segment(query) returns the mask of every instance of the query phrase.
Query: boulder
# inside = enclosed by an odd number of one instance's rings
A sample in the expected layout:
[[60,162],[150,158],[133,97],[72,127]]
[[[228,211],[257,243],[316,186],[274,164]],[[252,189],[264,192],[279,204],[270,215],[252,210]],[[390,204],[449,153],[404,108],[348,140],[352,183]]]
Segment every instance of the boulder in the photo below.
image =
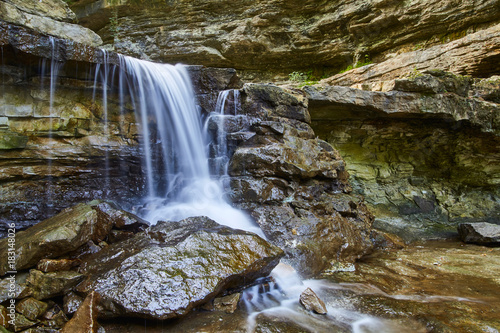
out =
[[[93,210],[91,205],[84,204],[80,204],[76,206],[65,210],[59,214],[32,227],[16,234],[16,263],[15,267],[20,270],[35,266],[40,259],[57,257],[74,250],[91,240],[102,240],[112,228],[111,223],[101,224],[97,217],[97,213]],[[4,275],[8,271],[7,258],[3,256],[0,268],[0,275]],[[6,249],[7,239],[1,239],[0,244]]]
[[[23,231],[16,233],[16,261],[15,266],[17,270],[25,269],[36,265],[42,259],[55,258],[76,250],[90,241],[98,243],[105,239],[114,225],[123,228],[138,228],[147,225],[145,221],[129,213],[121,211],[115,206],[109,203],[97,200],[84,204],[79,204],[63,211],[57,215]],[[6,255],[0,259],[0,275],[4,275],[9,269]],[[7,239],[1,239],[0,246],[7,248]],[[48,261],[43,261],[41,265],[42,269]]]
[[458,228],[458,232],[461,240],[467,243],[472,243],[482,245],[500,245],[500,225],[484,222],[478,222],[474,223],[463,223],[459,224]]
[[302,304],[306,310],[312,311],[318,314],[327,314],[327,310],[325,304],[317,295],[311,288],[308,288],[302,292],[299,299],[300,304]]
[[161,222],[131,239],[113,244],[85,260],[80,267],[80,271],[89,277],[77,287],[77,291],[85,293],[95,291],[101,295],[102,316],[132,316],[164,320],[184,315],[197,306],[207,302],[226,289],[247,284],[262,276],[266,276],[277,264],[283,253],[280,249],[270,244],[255,234],[225,227],[206,217],[195,217],[176,222]]
[[83,332],[90,333],[97,333],[100,326],[97,322],[99,297],[99,294],[92,290],[87,296],[76,312],[71,320],[66,323],[60,332],[63,333]]

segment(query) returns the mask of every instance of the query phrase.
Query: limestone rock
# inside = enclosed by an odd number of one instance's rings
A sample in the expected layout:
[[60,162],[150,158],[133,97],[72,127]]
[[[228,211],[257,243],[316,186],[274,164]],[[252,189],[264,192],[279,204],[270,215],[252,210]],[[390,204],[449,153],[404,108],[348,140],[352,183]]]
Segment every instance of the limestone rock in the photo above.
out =
[[8,3],[22,11],[30,14],[48,17],[60,21],[73,22],[76,18],[75,14],[69,7],[67,3],[61,0],[49,0],[41,2],[39,1],[8,0],[7,0],[2,1]]
[[87,296],[84,301],[78,309],[71,320],[67,322],[64,326],[61,331],[63,333],[84,332],[89,333],[97,333],[100,326],[97,322],[98,310],[99,295],[96,291],[91,291]]
[[500,244],[500,225],[490,223],[482,222],[477,222],[475,223],[463,223],[458,226],[459,235],[462,240],[467,243],[473,243],[483,245],[496,245]]
[[10,299],[9,294],[12,293],[16,296],[13,297],[17,299],[23,298],[29,296],[30,291],[26,283],[26,281],[28,274],[26,272],[14,274],[14,280],[15,286],[13,291],[11,286],[12,280],[12,275],[9,275],[4,278],[0,280],[0,303]]
[[[185,1],[176,0],[167,2],[157,2],[144,6],[136,6],[129,2],[128,6],[116,7],[116,15],[112,16],[113,11],[106,11],[99,3],[74,5],[75,11],[81,12],[80,22],[98,32],[107,44],[112,44],[118,52],[162,62],[183,62],[218,67],[231,67],[248,70],[248,78],[262,77],[271,78],[277,72],[283,75],[299,70],[308,70],[322,66],[339,70],[367,55],[375,58],[405,50],[439,44],[482,28],[486,28],[498,20],[499,9],[497,0],[483,0],[474,2],[434,1],[417,1],[405,4],[395,1],[372,1],[354,0],[346,2],[334,1],[289,1],[267,0],[256,3],[244,2]],[[461,63],[461,67],[476,66],[480,62],[494,64],[495,58],[484,58],[484,52],[481,46],[490,47],[486,43],[476,48],[470,47],[472,64]],[[443,57],[439,62],[446,64],[451,60]]]
[[28,136],[20,135],[17,133],[0,129],[0,150],[13,149],[21,149],[25,148],[28,140]]
[[486,76],[499,72],[497,59],[500,48],[500,25],[497,24],[487,29],[479,31],[442,45],[437,45],[432,47],[399,54],[382,62],[365,66],[347,71],[347,72],[335,75],[321,81],[330,85],[340,85],[345,86],[362,85],[376,87],[385,81],[389,81],[411,75],[416,72],[435,69],[443,70],[463,75]]
[[74,314],[80,306],[84,300],[84,299],[73,292],[68,292],[70,293],[65,294],[63,299],[63,303],[64,311],[67,314]]
[[164,319],[182,316],[195,307],[206,302],[224,290],[233,287],[243,285],[268,274],[277,263],[282,255],[282,251],[254,234],[224,227],[205,217],[197,217],[183,220],[179,222],[161,222],[131,239],[113,244],[86,260],[79,269],[89,277],[76,289],[81,292],[88,292],[94,290],[101,295],[101,304],[104,308],[102,316],[131,316],[160,319]]
[[31,297],[23,299],[16,304],[16,310],[30,320],[35,320],[43,314],[48,308],[48,304],[44,302],[39,301],[34,298]]
[[68,319],[63,311],[60,307],[60,306],[56,304],[43,315],[41,319],[41,324],[44,326],[49,327],[55,329],[59,329],[63,327],[68,321]]
[[17,313],[15,317],[15,323],[14,328],[15,326],[15,331],[20,331],[28,328],[33,326],[37,324],[37,321],[32,321],[26,318],[24,315]]
[[[429,95],[429,91],[425,92],[406,92],[393,90],[388,92],[368,91],[348,87],[336,86],[312,86],[304,88],[310,99],[310,103],[316,105],[315,120],[324,119],[341,119],[347,115],[349,108],[356,110],[360,117],[371,118],[384,114],[400,114],[435,115],[447,114],[456,121],[467,120],[473,124],[479,126],[483,131],[500,134],[500,120],[497,115],[500,114],[500,106],[496,104],[477,99],[464,97],[453,93],[438,93]],[[418,83],[413,82],[414,86],[410,89],[408,83],[405,88],[409,90],[417,90]],[[421,89],[425,89],[421,84]],[[432,89],[429,85],[427,89]]]
[[250,133],[254,133],[237,145],[229,163],[230,185],[230,198],[238,207],[247,211],[257,222],[270,241],[284,250],[287,258],[299,272],[305,276],[312,276],[319,273],[333,261],[353,261],[368,252],[372,245],[369,236],[372,218],[360,198],[349,195],[350,188],[344,162],[336,150],[325,141],[316,139],[316,135],[309,125],[310,118],[307,100],[302,92],[269,85],[245,84],[242,90],[242,112],[248,116],[248,124],[242,124],[241,130]]
[[128,212],[122,210],[115,204],[108,202],[102,202],[95,205],[95,210],[99,218],[102,222],[100,223],[110,224],[119,229],[123,229],[136,231],[142,230],[149,226],[149,222],[135,215]]
[[[29,28],[39,32],[66,39],[72,40],[79,43],[95,46],[101,45],[102,41],[100,37],[92,31],[79,25],[61,21],[60,20],[72,21],[75,16],[63,1],[59,1],[53,0],[45,2],[38,2],[34,1],[22,2],[18,0],[12,1],[5,1],[0,2],[0,20],[13,24]],[[31,8],[26,8],[32,4]]]
[[308,288],[302,292],[299,299],[300,303],[303,305],[305,309],[312,311],[319,314],[327,314],[327,310],[325,305],[324,303],[316,294],[311,288]]

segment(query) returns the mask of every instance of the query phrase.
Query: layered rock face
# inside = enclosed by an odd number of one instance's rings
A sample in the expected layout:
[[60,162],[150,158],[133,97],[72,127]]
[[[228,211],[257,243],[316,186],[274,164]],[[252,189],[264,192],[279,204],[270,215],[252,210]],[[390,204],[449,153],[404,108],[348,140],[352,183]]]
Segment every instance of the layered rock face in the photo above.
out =
[[369,2],[360,0],[342,1],[279,1],[275,0],[230,2],[226,1],[176,1],[120,2],[126,6],[102,9],[98,2],[78,2],[71,7],[78,14],[81,23],[97,32],[107,44],[112,44],[117,51],[139,57],[168,62],[184,62],[218,67],[222,66],[257,72],[262,78],[269,74],[287,74],[296,70],[338,71],[367,57],[374,61],[380,61],[389,54],[441,44],[497,23],[500,15],[498,0],[465,1],[444,1],[422,0],[405,2],[378,0]]
[[76,15],[68,6],[66,2],[59,0],[36,1],[32,0],[25,1],[19,0],[2,0],[0,3],[0,19],[8,23],[29,28],[41,33],[66,39],[85,44],[95,46],[101,45],[102,41],[100,37],[92,31],[76,24]]
[[376,83],[368,87],[385,87],[384,91],[372,91],[340,86],[312,87],[304,88],[309,97],[309,107],[316,133],[338,149],[347,162],[347,169],[352,176],[351,182],[356,192],[364,195],[368,206],[376,217],[375,226],[398,234],[409,240],[440,237],[455,234],[457,225],[461,222],[487,221],[496,223],[500,222],[499,189],[499,120],[500,112],[497,95],[500,87],[497,77],[481,80],[435,71],[413,72],[408,78]]

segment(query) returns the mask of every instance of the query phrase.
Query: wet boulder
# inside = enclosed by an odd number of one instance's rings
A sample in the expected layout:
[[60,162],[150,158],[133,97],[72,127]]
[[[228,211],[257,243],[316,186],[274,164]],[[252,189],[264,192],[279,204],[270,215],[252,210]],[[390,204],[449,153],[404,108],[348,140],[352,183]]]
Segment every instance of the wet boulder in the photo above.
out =
[[500,225],[484,222],[478,222],[476,223],[463,223],[458,226],[459,235],[462,240],[467,243],[472,243],[482,245],[500,245]]
[[195,217],[176,222],[161,222],[131,239],[113,244],[86,259],[79,268],[81,272],[89,277],[76,288],[78,292],[88,293],[94,290],[101,295],[102,316],[108,317],[119,316],[132,316],[163,320],[184,315],[192,309],[211,300],[223,291],[250,283],[260,277],[268,275],[277,264],[283,254],[282,250],[254,234],[225,227],[206,217]]
[[[35,266],[42,259],[55,258],[76,250],[90,241],[98,243],[104,240],[108,235],[112,227],[136,229],[145,226],[147,222],[131,214],[122,211],[112,204],[97,200],[87,203],[82,203],[64,210],[59,214],[23,231],[16,233],[15,244],[16,251],[15,268],[21,270]],[[5,274],[10,269],[6,256],[0,256],[0,276]],[[0,239],[0,248],[7,249],[8,238]]]

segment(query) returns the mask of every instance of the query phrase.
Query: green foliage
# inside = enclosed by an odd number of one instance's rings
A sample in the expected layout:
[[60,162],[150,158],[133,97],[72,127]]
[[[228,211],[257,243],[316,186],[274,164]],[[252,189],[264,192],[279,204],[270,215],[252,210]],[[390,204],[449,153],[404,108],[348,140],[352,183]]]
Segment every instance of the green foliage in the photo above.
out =
[[299,87],[301,87],[309,85],[313,85],[318,83],[318,78],[313,74],[313,70],[308,70],[310,71],[303,72],[299,72],[295,71],[289,74],[289,80],[294,82],[298,82],[300,83]]
[[355,68],[357,68],[365,66],[373,63],[374,62],[370,60],[369,55],[365,55],[365,60],[356,62],[356,64],[347,66],[347,67],[339,72],[339,74],[344,73]]

